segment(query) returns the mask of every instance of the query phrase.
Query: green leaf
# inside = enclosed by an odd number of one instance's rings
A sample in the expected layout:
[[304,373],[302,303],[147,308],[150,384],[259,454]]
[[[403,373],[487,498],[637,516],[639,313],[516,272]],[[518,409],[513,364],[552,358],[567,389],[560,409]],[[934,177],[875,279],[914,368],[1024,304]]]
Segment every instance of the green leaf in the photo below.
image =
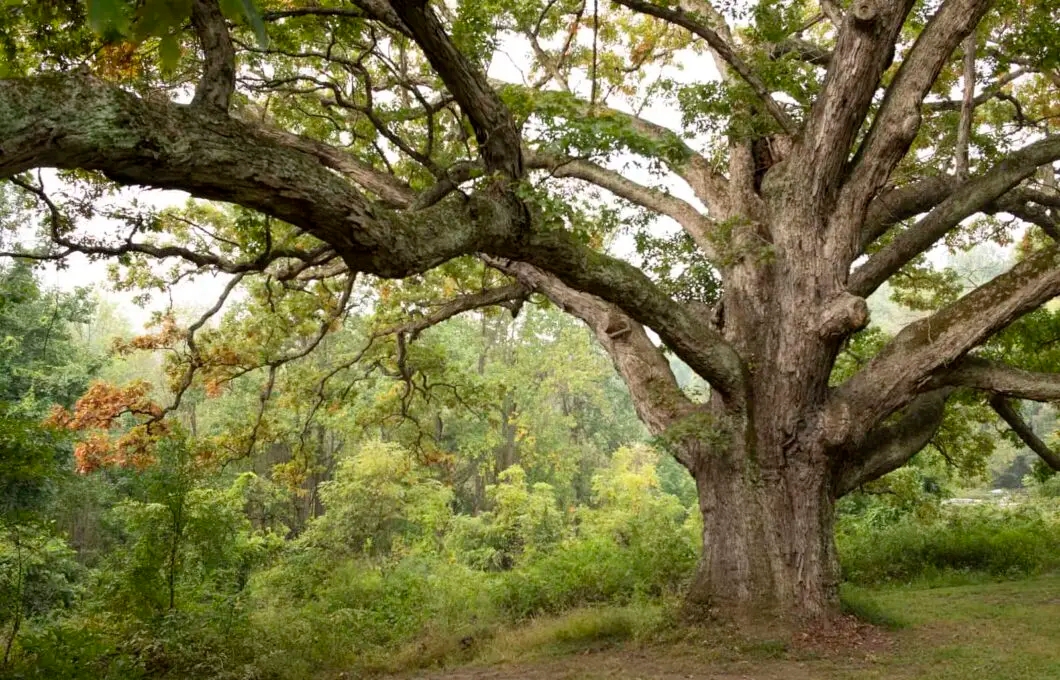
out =
[[254,32],[260,47],[265,47],[268,43],[268,37],[264,21],[253,0],[242,0],[245,16],[249,25]]
[[126,3],[122,0],[87,0],[87,23],[94,32],[106,38],[111,38],[126,34],[129,27],[129,20]]
[[222,12],[231,19],[242,19],[251,28],[260,47],[266,47],[269,41],[265,24],[261,14],[254,0],[220,0]]
[[135,36],[137,40],[142,40],[156,36],[163,36],[181,28],[191,13],[191,0],[144,0],[137,10],[135,28]]
[[182,49],[178,37],[174,34],[169,34],[162,37],[159,43],[158,51],[161,67],[164,73],[168,74],[173,72],[178,64],[182,54]]

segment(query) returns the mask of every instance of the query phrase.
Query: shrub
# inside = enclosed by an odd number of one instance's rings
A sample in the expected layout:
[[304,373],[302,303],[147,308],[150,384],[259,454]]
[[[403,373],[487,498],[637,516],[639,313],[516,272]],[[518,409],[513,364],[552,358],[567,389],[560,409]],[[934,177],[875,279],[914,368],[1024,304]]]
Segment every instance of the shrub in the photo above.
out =
[[324,553],[302,555],[264,573],[251,587],[255,594],[253,623],[265,641],[266,655],[258,661],[280,677],[306,677],[315,672],[379,665],[388,652],[414,641],[427,639],[442,632],[446,638],[460,640],[496,619],[490,599],[489,576],[432,556],[409,556],[391,561],[351,559],[316,565],[312,576],[305,577],[300,567],[316,560],[329,560]]
[[841,526],[837,541],[845,579],[856,584],[904,583],[950,576],[956,573],[988,575],[992,577],[1018,577],[1060,567],[1060,516],[1047,506],[1028,504],[1013,508],[981,507],[959,507],[945,509],[937,519],[921,521],[909,517],[890,525],[868,530],[858,525]]
[[647,447],[628,447],[616,452],[610,465],[593,478],[596,508],[583,509],[578,515],[577,534],[549,552],[506,574],[500,582],[499,603],[509,615],[518,619],[594,603],[626,603],[638,595],[655,596],[681,589],[694,569],[698,551],[694,519],[699,513],[689,513],[676,497],[662,491],[655,470],[659,453]]

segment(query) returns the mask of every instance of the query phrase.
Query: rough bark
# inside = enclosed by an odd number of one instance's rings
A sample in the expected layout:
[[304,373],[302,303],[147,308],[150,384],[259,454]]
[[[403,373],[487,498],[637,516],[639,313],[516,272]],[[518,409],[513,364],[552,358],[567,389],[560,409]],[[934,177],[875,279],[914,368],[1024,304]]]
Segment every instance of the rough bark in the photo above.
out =
[[224,18],[217,0],[195,0],[192,4],[191,23],[198,37],[203,56],[204,66],[202,76],[193,99],[193,105],[207,107],[223,113],[228,110],[235,87],[236,72],[235,61],[235,51]]
[[918,397],[906,408],[895,422],[882,425],[870,432],[858,446],[847,451],[837,459],[833,474],[834,482],[834,492],[838,497],[847,494],[860,486],[902,466],[928,444],[942,423],[946,401],[953,391],[953,387],[941,387]]
[[782,469],[772,466],[762,469],[755,462],[769,452],[753,449],[755,442],[739,436],[724,450],[702,460],[694,472],[704,524],[702,557],[689,594],[690,603],[722,618],[772,618],[776,621],[829,618],[837,611],[839,575],[833,532],[835,497],[826,472],[824,452],[800,451],[793,462]]

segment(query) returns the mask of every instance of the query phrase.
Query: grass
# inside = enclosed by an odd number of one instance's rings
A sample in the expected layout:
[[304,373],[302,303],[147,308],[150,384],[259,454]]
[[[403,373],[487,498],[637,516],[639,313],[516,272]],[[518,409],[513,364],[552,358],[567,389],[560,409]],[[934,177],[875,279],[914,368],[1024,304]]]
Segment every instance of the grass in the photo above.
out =
[[922,590],[902,588],[879,591],[872,596],[881,610],[892,613],[908,627],[901,635],[899,649],[886,663],[895,672],[879,677],[1002,680],[1060,678],[1060,574],[1033,579]]
[[535,620],[520,628],[495,631],[461,658],[447,659],[463,665],[421,676],[439,680],[534,680],[550,678],[593,680],[608,678],[667,679],[677,677],[754,678],[758,680],[1054,680],[1060,677],[1060,573],[1015,581],[932,588],[906,586],[877,589],[846,587],[843,594],[844,608],[882,627],[875,637],[877,644],[839,644],[809,649],[781,642],[742,643],[727,634],[709,628],[675,629],[672,605],[647,604],[580,609],[555,618]]
[[460,635],[439,631],[429,634],[364,670],[398,672],[405,669],[439,667],[468,664],[477,666],[507,664],[552,658],[578,653],[596,652],[627,643],[656,638],[672,626],[667,625],[674,619],[677,604],[655,602],[639,602],[624,606],[607,606],[578,608],[557,616],[535,618],[518,627],[505,627],[499,624],[484,626],[469,634]]

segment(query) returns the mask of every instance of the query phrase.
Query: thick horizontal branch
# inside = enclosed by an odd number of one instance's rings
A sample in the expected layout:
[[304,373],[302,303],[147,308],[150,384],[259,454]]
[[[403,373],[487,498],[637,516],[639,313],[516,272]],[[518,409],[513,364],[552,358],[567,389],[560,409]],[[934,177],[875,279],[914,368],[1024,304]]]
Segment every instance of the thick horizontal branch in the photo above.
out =
[[[939,175],[881,193],[870,205],[865,219],[859,253],[863,253],[869,245],[896,224],[931,210],[955,193],[964,180],[953,175]],[[1049,231],[1058,227],[1050,215],[1034,204],[1060,208],[1060,197],[1020,185],[980,209],[986,213],[1006,212]]]
[[839,455],[833,474],[833,483],[836,496],[840,497],[871,481],[901,467],[928,444],[942,424],[945,412],[945,404],[953,389],[944,387],[918,396],[902,412],[896,421],[878,427],[870,432],[858,446]]
[[1021,316],[1037,308],[1060,293],[1060,246],[1052,246],[1031,255],[1006,272],[931,315],[907,326],[860,371],[832,393],[826,419],[835,424],[840,442],[875,424],[904,405],[917,393],[930,386],[936,371],[952,363]]
[[259,132],[274,139],[285,147],[302,151],[317,158],[321,164],[346,176],[362,188],[374,194],[383,205],[393,208],[408,208],[420,199],[418,195],[405,183],[393,175],[377,169],[341,149],[307,136],[299,135],[278,128],[262,127]]
[[940,370],[932,379],[931,385],[949,385],[969,388],[998,394],[1003,396],[1038,401],[1060,401],[1060,373],[1047,373],[1030,371],[975,357],[965,357],[952,366]]
[[191,23],[197,36],[203,55],[203,73],[194,95],[193,105],[204,106],[223,113],[228,110],[235,87],[236,76],[235,61],[235,52],[225,19],[217,0],[194,0],[192,4]]
[[771,94],[763,81],[736,53],[731,45],[717,32],[705,24],[701,18],[679,7],[666,7],[642,0],[613,0],[618,4],[637,12],[653,16],[686,29],[704,40],[717,55],[722,59],[748,84],[770,114],[786,134],[793,137],[798,131],[798,127]]
[[866,297],[909,261],[925,251],[966,218],[988,206],[1037,170],[1040,166],[1060,158],[1060,137],[1052,137],[1031,144],[1015,152],[986,172],[970,179],[954,189],[948,197],[921,220],[900,234],[887,246],[875,254],[852,274],[848,287],[852,293]]
[[352,269],[385,277],[401,277],[426,270],[462,254],[481,250],[488,243],[506,239],[514,230],[507,213],[485,197],[446,201],[414,215],[388,210],[366,199],[352,183],[322,164],[318,153],[282,144],[275,135],[256,126],[163,101],[147,100],[81,73],[47,75],[0,82],[0,177],[8,177],[35,167],[96,170],[119,183],[183,190],[197,197],[234,203],[262,212],[299,227],[333,247]]
[[1060,455],[1055,452],[1042,440],[1036,435],[1030,425],[1024,421],[1018,412],[1006,398],[1000,395],[995,395],[990,401],[991,406],[1029,448],[1033,451],[1055,471],[1060,471]]
[[353,271],[398,278],[422,272],[457,256],[478,252],[527,261],[554,273],[569,286],[610,300],[638,321],[655,329],[672,349],[724,395],[743,404],[743,366],[735,352],[699,318],[663,292],[636,267],[593,251],[562,231],[534,234],[513,212],[511,203],[476,194],[448,199],[418,212],[387,210],[367,200],[348,180],[322,165],[317,155],[283,145],[253,125],[203,114],[194,107],[143,99],[80,73],[0,82],[0,178],[38,167],[97,170],[119,183],[183,190],[197,197],[235,203],[296,225],[330,246]]
[[714,245],[709,238],[716,224],[690,203],[657,189],[640,184],[617,172],[583,159],[567,158],[532,150],[526,156],[526,164],[529,169],[546,169],[555,177],[569,177],[583,180],[606,190],[637,205],[667,216],[678,222],[710,260],[714,260],[716,256]]

